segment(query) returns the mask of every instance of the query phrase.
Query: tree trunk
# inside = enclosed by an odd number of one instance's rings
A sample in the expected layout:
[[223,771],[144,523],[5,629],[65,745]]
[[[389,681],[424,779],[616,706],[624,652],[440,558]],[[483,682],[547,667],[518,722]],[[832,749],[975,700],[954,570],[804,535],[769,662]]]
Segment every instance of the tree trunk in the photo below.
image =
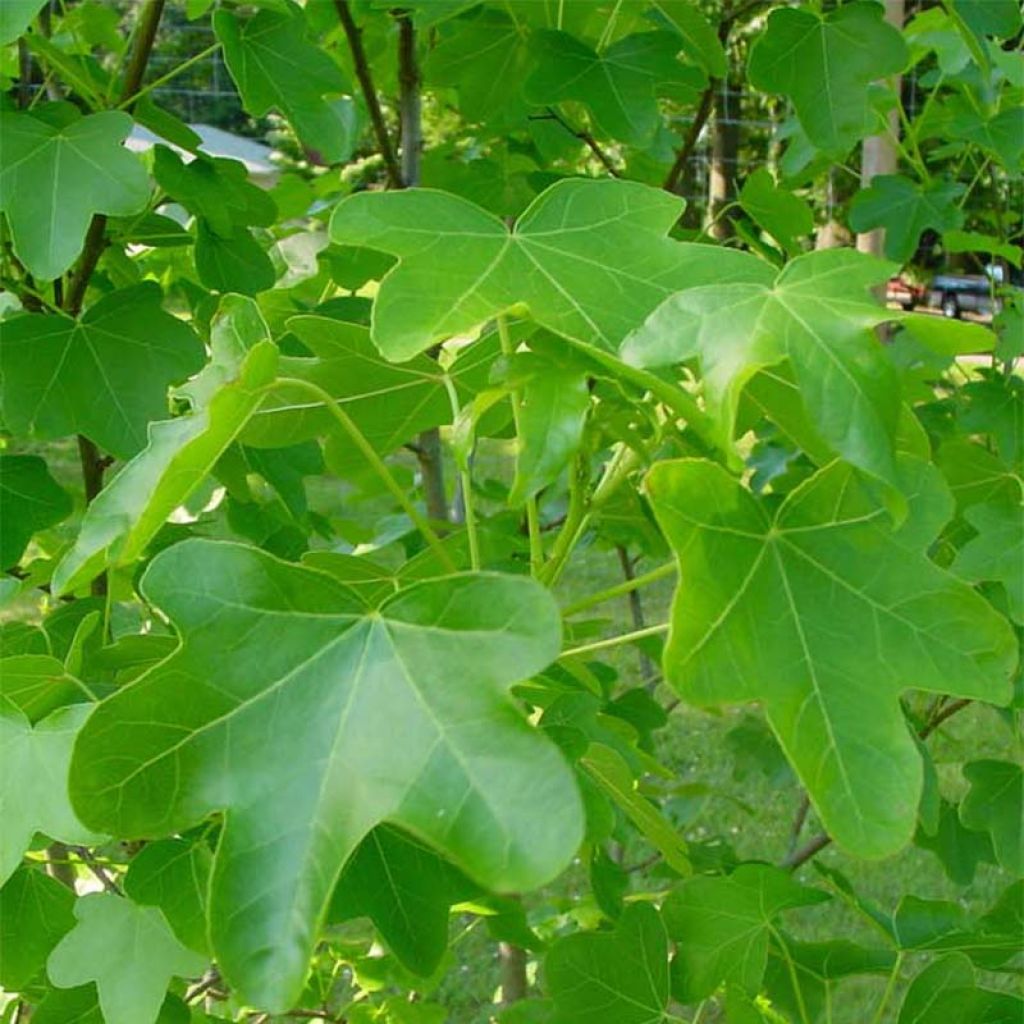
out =
[[[899,113],[894,109],[889,115],[890,134],[870,136],[863,141],[861,167],[861,186],[867,188],[877,175],[892,174],[897,170],[898,156],[895,140],[899,132]],[[859,251],[879,257],[884,255],[885,229],[881,227],[857,235],[856,246]],[[885,19],[898,29],[902,29],[904,17],[905,0],[885,0]],[[893,87],[899,92],[900,82],[898,77],[893,80]]]
[[740,138],[740,128],[738,110],[730,109],[729,97],[731,92],[726,84],[716,98],[712,129],[708,190],[708,233],[718,241],[725,241],[733,234],[728,216],[721,213],[734,199],[736,192],[736,170]]
[[499,955],[501,967],[501,983],[502,1005],[508,1005],[526,998],[528,990],[528,981],[526,973],[527,958],[524,950],[514,945],[502,942],[499,946]]

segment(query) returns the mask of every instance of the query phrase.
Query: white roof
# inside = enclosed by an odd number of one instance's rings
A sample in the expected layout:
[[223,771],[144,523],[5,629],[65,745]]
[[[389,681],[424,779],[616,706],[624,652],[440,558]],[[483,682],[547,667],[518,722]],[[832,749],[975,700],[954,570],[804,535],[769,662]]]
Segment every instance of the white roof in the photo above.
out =
[[[233,159],[243,163],[251,175],[258,176],[276,175],[280,169],[270,160],[273,148],[250,138],[242,137],[210,125],[198,123],[188,125],[201,139],[200,150],[210,156]],[[145,152],[158,143],[169,145],[187,161],[193,159],[192,155],[156,135],[141,125],[136,124],[125,143],[126,147],[135,152]]]

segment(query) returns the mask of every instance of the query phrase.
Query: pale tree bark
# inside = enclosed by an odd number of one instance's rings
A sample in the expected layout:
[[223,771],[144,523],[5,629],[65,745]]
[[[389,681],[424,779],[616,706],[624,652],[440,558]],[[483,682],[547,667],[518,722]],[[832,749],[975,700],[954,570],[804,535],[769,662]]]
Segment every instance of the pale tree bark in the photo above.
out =
[[709,235],[719,241],[725,241],[733,234],[728,216],[722,214],[725,207],[734,200],[736,192],[735,180],[740,138],[740,125],[737,111],[728,109],[728,85],[724,83],[715,100],[709,169],[707,218]]
[[[896,141],[899,131],[899,114],[895,109],[889,113],[889,134],[871,136],[864,140],[862,148],[861,173],[861,186],[867,188],[876,176],[896,173],[898,158]],[[884,256],[885,229],[881,227],[856,235],[856,246],[859,251],[880,257]],[[885,0],[885,19],[900,31],[903,26],[905,11],[905,0]],[[899,76],[891,81],[898,98],[900,86]]]

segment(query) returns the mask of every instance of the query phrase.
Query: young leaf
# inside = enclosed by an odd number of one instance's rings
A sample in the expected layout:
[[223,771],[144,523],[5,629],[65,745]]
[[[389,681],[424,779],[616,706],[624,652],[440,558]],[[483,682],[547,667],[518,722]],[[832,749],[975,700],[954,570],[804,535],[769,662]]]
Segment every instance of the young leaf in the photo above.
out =
[[[215,333],[214,360],[189,390],[203,399],[193,415],[151,424],[149,443],[90,504],[76,540],[54,571],[53,586],[57,592],[72,591],[95,577],[109,564],[128,565],[138,559],[172,512],[198,487],[234,440],[264,398],[277,366],[277,351],[272,342],[260,337],[266,326],[238,325],[248,314],[243,304],[239,314],[222,317],[220,337]],[[243,351],[232,351],[228,334],[239,329],[246,338],[237,342]],[[234,303],[248,302],[236,296]],[[253,346],[245,353],[245,343]]]
[[190,326],[161,309],[162,293],[154,283],[147,283],[113,292],[99,301],[77,321],[63,315],[29,314],[5,322],[0,340],[0,401],[8,428],[46,440],[82,432],[104,450],[121,458],[129,458],[145,446],[147,423],[167,417],[169,385],[181,382],[203,365],[204,349]]
[[82,825],[72,809],[68,794],[68,772],[73,742],[92,708],[88,704],[57,709],[33,728],[22,714],[6,710],[0,711],[0,779],[4,780],[0,793],[0,819],[4,820],[0,834],[0,884],[13,873],[37,832],[67,843],[92,843],[100,837]]
[[913,834],[922,785],[922,764],[900,707],[899,695],[909,687],[1005,704],[1010,698],[1016,646],[1008,625],[969,587],[931,562],[923,553],[952,513],[952,501],[936,471],[915,459],[903,459],[901,480],[909,499],[909,515],[898,530],[849,466],[834,462],[792,491],[774,516],[720,466],[692,460],[658,463],[646,481],[656,516],[679,559],[680,578],[665,657],[666,678],[690,701],[701,706],[758,700],[832,837],[862,857],[882,857],[901,849]]
[[284,1010],[300,993],[322,913],[344,864],[368,831],[385,820],[404,826],[448,854],[473,877],[491,888],[522,889],[546,882],[568,863],[581,837],[582,814],[570,771],[552,744],[532,729],[502,692],[508,684],[538,671],[556,656],[559,643],[558,611],[547,591],[525,579],[489,575],[448,577],[412,586],[371,611],[350,589],[327,576],[242,546],[189,539],[155,557],[140,589],[182,632],[180,652],[100,705],[78,744],[72,775],[76,806],[90,821],[107,823],[120,836],[161,835],[188,828],[218,809],[226,812],[211,885],[211,941],[225,975],[249,1003]]
[[820,890],[800,885],[785,871],[763,864],[743,864],[727,877],[698,877],[687,880],[673,890],[662,908],[665,926],[670,938],[678,944],[672,968],[674,993],[684,1002],[697,1002],[708,996],[723,983],[734,984],[751,994],[757,994],[765,970],[769,938],[775,919],[783,910],[827,901],[831,897]]
[[772,10],[765,29],[752,46],[748,68],[749,82],[758,89],[791,97],[800,123],[812,143],[819,149],[841,158],[857,140],[872,132],[868,84],[902,71],[910,55],[899,31],[883,19],[884,11],[878,4],[856,0],[823,15],[805,7],[783,7]]
[[833,450],[858,467],[895,486],[893,450],[900,405],[898,376],[871,328],[896,316],[867,295],[868,289],[886,280],[893,266],[849,250],[833,249],[806,254],[791,261],[772,284],[709,285],[682,291],[665,301],[623,344],[622,355],[631,365],[658,367],[700,357],[708,410],[717,424],[722,447],[731,446],[740,394],[748,381],[763,368],[788,358],[813,425]]
[[770,171],[765,168],[757,168],[745,181],[738,198],[741,207],[759,226],[775,238],[790,256],[801,252],[798,239],[810,233],[814,226],[814,213],[806,200],[783,187],[777,185]]
[[964,214],[955,201],[965,192],[965,186],[956,182],[936,180],[921,186],[901,175],[878,175],[871,180],[871,186],[856,193],[850,207],[849,222],[854,231],[861,232],[880,227],[885,227],[885,256],[902,264],[913,256],[922,233],[927,229],[943,232],[961,227]]
[[406,968],[422,977],[430,977],[438,967],[448,946],[448,923],[451,906],[475,896],[480,889],[453,865],[416,839],[388,825],[381,825],[369,832],[345,866],[331,898],[328,920],[335,923],[362,916],[370,917],[384,942]]
[[1007,501],[973,504],[963,515],[978,532],[957,554],[951,570],[964,579],[976,583],[984,581],[999,582],[1005,586],[1011,616],[1017,623],[1024,624],[1024,504]]
[[213,16],[214,31],[223,47],[225,60],[248,112],[259,118],[275,107],[290,121],[301,141],[317,158],[317,162],[332,164],[344,159],[351,147],[349,124],[338,101],[327,98],[347,92],[348,84],[344,73],[326,52],[313,44],[307,37],[306,17],[301,8],[289,3],[280,11],[265,9],[248,19],[221,8]]
[[17,564],[34,534],[65,519],[71,512],[71,499],[49,473],[46,462],[37,456],[0,454],[0,568],[7,569]]
[[386,358],[403,362],[451,335],[466,333],[497,314],[524,303],[535,321],[557,333],[613,352],[626,333],[641,322],[658,304],[679,288],[714,282],[771,281],[771,268],[737,252],[672,241],[664,237],[683,211],[681,201],[662,191],[626,181],[566,180],[551,186],[535,200],[510,232],[499,219],[461,198],[429,190],[357,194],[341,202],[331,219],[331,236],[336,242],[378,248],[400,259],[381,284],[373,309],[373,339]]
[[545,959],[544,972],[548,990],[554,999],[558,1024],[661,1024],[669,999],[668,944],[664,926],[656,909],[647,903],[636,903],[624,910],[613,932],[581,933],[561,939],[552,946]]
[[149,198],[148,179],[139,159],[121,146],[133,126],[130,116],[117,110],[82,116],[69,104],[41,108],[40,113],[49,113],[47,119],[35,114],[0,110],[0,150],[5,154],[0,172],[0,210],[6,214],[15,253],[32,275],[47,281],[58,277],[68,269],[80,253],[91,218],[96,213],[125,217],[143,210]]
[[960,819],[967,828],[989,833],[997,860],[1007,871],[1019,877],[1024,875],[1024,836],[1021,825],[1024,814],[1024,770],[1017,764],[1005,761],[981,760],[964,765],[963,772],[971,787],[960,805]]
[[52,983],[59,988],[74,988],[95,982],[105,1024],[156,1024],[172,977],[190,978],[202,974],[208,964],[205,957],[185,949],[173,935],[160,911],[152,907],[142,907],[128,899],[107,893],[93,893],[79,899],[75,908],[76,926],[61,941],[48,958],[47,971]]
[[573,99],[587,106],[601,134],[638,146],[648,144],[660,122],[657,98],[659,86],[683,86],[685,102],[695,101],[707,80],[702,72],[676,60],[680,45],[678,37],[671,32],[650,32],[631,35],[615,42],[600,54],[566,32],[540,31],[530,39],[537,64],[524,85],[527,100],[541,107]]
[[74,925],[74,892],[37,868],[23,867],[17,870],[0,890],[0,985],[8,992],[19,992],[30,986],[42,971],[51,950]]

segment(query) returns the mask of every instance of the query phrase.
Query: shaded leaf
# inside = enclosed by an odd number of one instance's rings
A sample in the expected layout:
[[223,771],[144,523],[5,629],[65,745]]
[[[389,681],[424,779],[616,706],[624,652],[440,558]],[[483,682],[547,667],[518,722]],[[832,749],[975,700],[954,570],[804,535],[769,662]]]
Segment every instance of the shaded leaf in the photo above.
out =
[[99,213],[122,217],[140,212],[149,199],[148,179],[139,159],[121,146],[133,126],[131,118],[122,111],[107,111],[82,117],[70,104],[62,104],[59,118],[45,119],[34,114],[0,110],[0,149],[5,154],[0,172],[0,210],[6,214],[16,255],[34,276],[48,281],[63,274],[80,254],[92,215]]
[[59,522],[71,513],[70,497],[51,476],[44,460],[36,456],[0,454],[0,567],[9,568],[17,564],[34,534]]
[[1018,763],[993,760],[978,760],[964,766],[963,772],[971,787],[960,805],[960,819],[967,828],[988,833],[997,859],[1004,869],[1016,876],[1024,876],[1024,772]]
[[0,395],[5,423],[13,431],[47,440],[81,432],[103,449],[123,459],[132,456],[145,445],[147,423],[168,416],[168,386],[182,381],[202,366],[205,352],[190,326],[161,309],[162,293],[156,285],[147,283],[113,292],[91,307],[79,321],[62,315],[30,314],[5,322],[0,343]]
[[814,228],[814,213],[806,200],[783,187],[777,185],[771,173],[765,168],[758,168],[746,178],[738,198],[740,206],[759,226],[775,238],[791,256],[800,252],[800,245],[798,239],[809,234]]
[[964,517],[979,532],[957,554],[952,570],[964,579],[976,583],[985,581],[1002,583],[1006,590],[1011,615],[1017,623],[1024,624],[1024,504],[1001,501],[975,504],[964,512]]
[[74,925],[74,893],[66,886],[37,869],[23,866],[13,874],[0,890],[0,986],[9,993],[23,991],[37,979],[51,950]]

